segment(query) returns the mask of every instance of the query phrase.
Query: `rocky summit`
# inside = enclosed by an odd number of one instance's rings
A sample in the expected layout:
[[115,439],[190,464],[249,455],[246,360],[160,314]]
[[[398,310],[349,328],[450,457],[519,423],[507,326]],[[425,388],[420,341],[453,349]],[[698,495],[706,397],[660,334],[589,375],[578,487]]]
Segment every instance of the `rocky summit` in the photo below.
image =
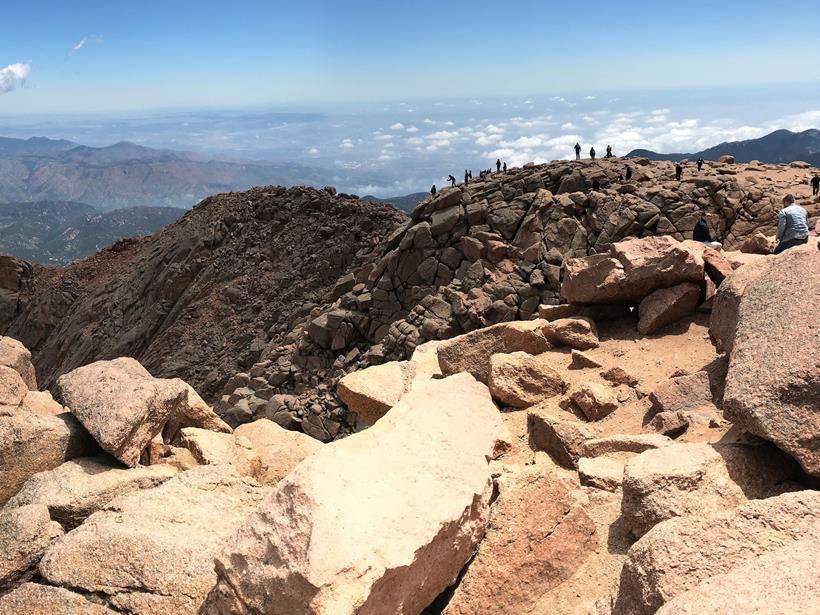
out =
[[[209,197],[173,225],[150,237],[124,241],[66,268],[47,268],[4,256],[0,264],[0,538],[0,614],[269,615],[649,615],[655,613],[816,613],[820,538],[818,362],[820,239],[813,230],[807,243],[775,256],[768,252],[782,193],[794,192],[816,222],[820,199],[811,199],[803,167],[714,162],[676,182],[672,163],[617,159],[526,166],[484,176],[426,198],[409,214],[327,189],[269,187]],[[718,251],[690,239],[701,212],[723,245]]]

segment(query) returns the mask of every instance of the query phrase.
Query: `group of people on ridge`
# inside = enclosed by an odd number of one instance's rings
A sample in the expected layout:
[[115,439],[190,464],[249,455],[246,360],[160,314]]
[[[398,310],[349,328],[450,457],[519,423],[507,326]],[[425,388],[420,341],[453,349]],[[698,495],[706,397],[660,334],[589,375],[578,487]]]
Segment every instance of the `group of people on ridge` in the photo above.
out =
[[[577,141],[574,147],[576,156],[576,160],[580,160],[582,146]],[[611,145],[607,145],[605,158],[612,158],[613,156],[612,149]],[[596,152],[593,145],[589,151],[589,155],[591,160],[595,160]]]
[[[497,159],[496,164],[497,172],[507,173],[507,163]],[[473,176],[472,171],[465,169],[464,174],[464,184],[468,185]],[[457,182],[455,175],[449,174],[446,180],[450,182],[451,187],[455,187]],[[491,170],[489,169],[480,171],[480,178],[490,174]],[[436,196],[437,190],[435,183],[430,190],[430,195]]]

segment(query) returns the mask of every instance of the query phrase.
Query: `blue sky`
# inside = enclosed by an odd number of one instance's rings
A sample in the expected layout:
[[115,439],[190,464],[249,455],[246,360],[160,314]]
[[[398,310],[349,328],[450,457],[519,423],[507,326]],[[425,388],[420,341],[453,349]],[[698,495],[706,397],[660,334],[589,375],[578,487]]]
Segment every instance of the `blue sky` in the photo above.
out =
[[4,9],[0,50],[0,114],[123,111],[152,109],[316,104],[439,97],[474,97],[640,89],[691,88],[820,80],[820,2],[557,2],[393,1],[355,2],[169,1],[118,2],[88,1],[19,2]]

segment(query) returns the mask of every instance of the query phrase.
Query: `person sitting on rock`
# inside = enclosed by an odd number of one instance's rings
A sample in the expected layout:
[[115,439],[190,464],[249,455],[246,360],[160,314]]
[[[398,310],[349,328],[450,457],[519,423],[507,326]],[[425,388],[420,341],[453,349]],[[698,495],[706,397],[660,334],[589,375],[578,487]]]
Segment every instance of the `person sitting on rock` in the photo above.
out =
[[497,159],[496,164],[497,172],[500,172],[501,167],[501,163],[500,159]]
[[431,186],[430,192],[432,196],[435,196],[437,191],[435,184]]
[[812,195],[815,196],[820,192],[820,175],[816,174],[811,178],[812,191]]
[[577,141],[574,147],[576,155],[576,160],[580,160],[581,149],[582,149],[579,143]]
[[448,174],[448,179],[451,183],[451,187],[455,187],[456,183],[456,179],[451,173],[449,176]]
[[700,172],[704,163],[704,160],[701,158],[699,158],[696,163],[698,172]]
[[677,163],[675,167],[675,176],[677,181],[681,181],[682,174],[683,170],[683,168],[680,163]]
[[778,213],[778,223],[776,237],[778,243],[774,249],[772,254],[778,254],[790,248],[808,243],[809,229],[807,211],[802,207],[796,204],[794,195],[788,194],[783,199],[784,208]]
[[719,251],[722,250],[722,243],[713,240],[710,233],[706,215],[705,213],[701,213],[700,217],[693,230],[693,240],[702,243],[708,247]]
[[607,145],[606,149],[606,153],[605,157],[607,158],[611,158],[613,157],[611,145]]
[[591,147],[590,150],[590,156],[591,160],[595,160],[595,155],[596,153],[594,147]]

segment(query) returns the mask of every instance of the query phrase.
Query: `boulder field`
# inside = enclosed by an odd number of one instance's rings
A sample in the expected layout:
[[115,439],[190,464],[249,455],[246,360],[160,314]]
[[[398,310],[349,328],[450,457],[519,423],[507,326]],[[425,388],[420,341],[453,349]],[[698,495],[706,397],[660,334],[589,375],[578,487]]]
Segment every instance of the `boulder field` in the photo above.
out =
[[[563,163],[527,167],[426,199],[400,227],[333,284],[331,302],[320,300],[268,339],[266,359],[228,377],[226,399],[203,396],[170,366],[109,353],[67,352],[64,368],[34,369],[39,356],[14,338],[0,336],[0,614],[396,615],[631,614],[816,612],[820,539],[818,360],[820,252],[817,239],[777,256],[713,250],[684,239],[691,204],[714,209],[730,249],[767,226],[748,224],[748,215],[766,210],[769,197],[755,195],[736,164],[721,163],[686,187],[662,180],[663,163],[634,163],[636,182],[617,182],[609,162],[599,168]],[[355,199],[323,193],[321,203],[342,199],[355,208]],[[603,192],[584,190],[591,177],[599,178]],[[310,203],[310,189],[293,189]]]

